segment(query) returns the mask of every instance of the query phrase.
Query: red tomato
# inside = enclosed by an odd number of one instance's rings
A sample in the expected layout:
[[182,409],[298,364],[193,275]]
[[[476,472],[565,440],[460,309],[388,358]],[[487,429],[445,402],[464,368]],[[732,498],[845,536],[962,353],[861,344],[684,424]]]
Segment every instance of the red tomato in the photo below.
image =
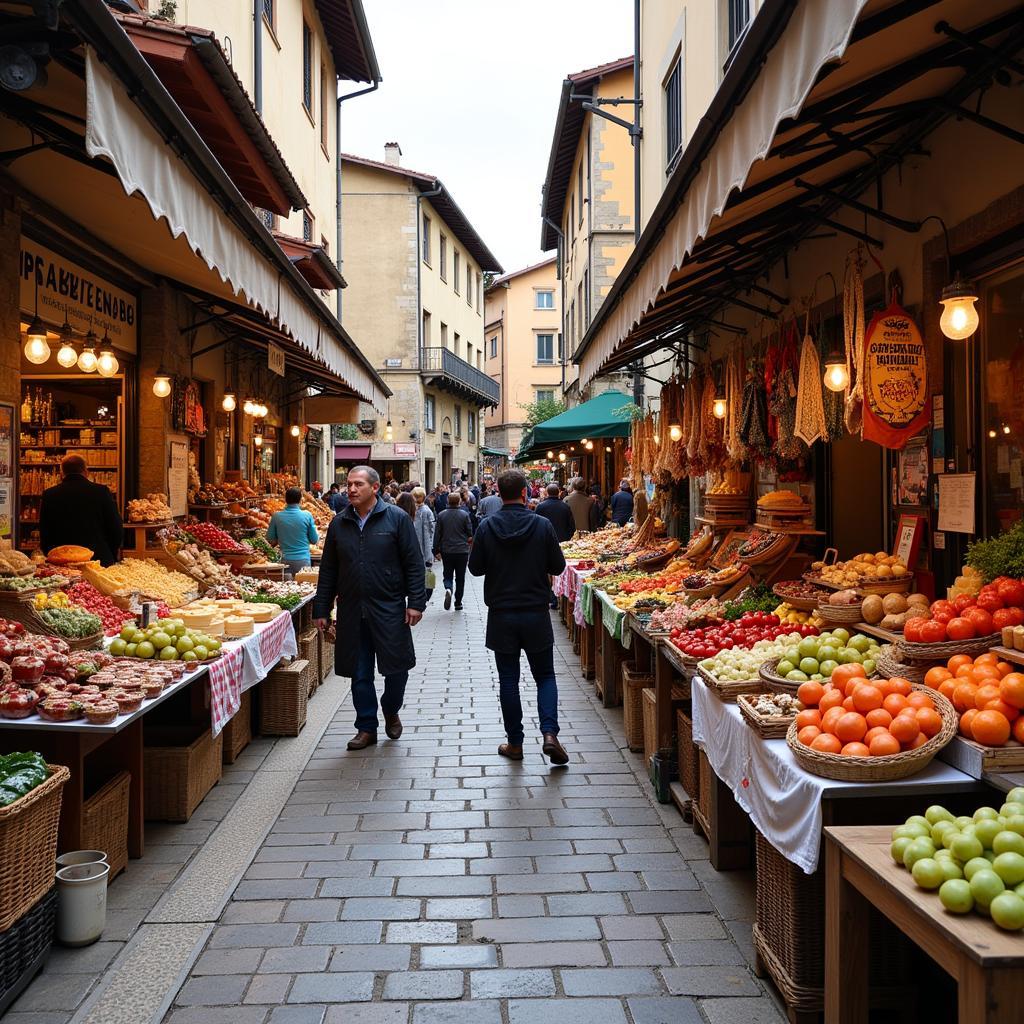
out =
[[921,642],[928,643],[938,643],[943,642],[946,638],[947,628],[945,624],[936,620],[924,622],[921,628]]
[[954,606],[955,610],[958,615],[968,608],[975,604],[975,600],[973,596],[961,594],[952,602]]
[[928,620],[921,618],[913,618],[906,621],[904,626],[903,633],[904,637],[907,642],[922,642],[922,627]]
[[992,613],[993,626],[995,630],[1000,631],[1004,628],[1024,624],[1024,613],[1020,608],[1014,607],[1004,607]]
[[952,603],[946,600],[942,599],[933,602],[930,608],[933,617],[938,613],[948,613],[951,615],[956,611]]
[[[953,619],[956,615],[955,611],[951,611],[943,609],[932,613],[933,620],[944,625]],[[969,612],[971,609],[967,609]]]
[[991,614],[987,611],[979,607],[968,608],[964,613],[964,617],[972,621],[979,636],[984,636],[993,632],[994,628]]
[[946,631],[949,639],[955,641],[960,641],[974,638],[977,634],[974,623],[969,619],[965,617],[956,617],[949,622],[946,626]]
[[998,584],[998,593],[1003,602],[1006,607],[1014,606],[1019,607],[1024,605],[1024,583],[1018,580],[1008,579]]
[[976,606],[990,613],[998,610],[1003,607],[1004,603],[996,592],[980,593],[976,602]]

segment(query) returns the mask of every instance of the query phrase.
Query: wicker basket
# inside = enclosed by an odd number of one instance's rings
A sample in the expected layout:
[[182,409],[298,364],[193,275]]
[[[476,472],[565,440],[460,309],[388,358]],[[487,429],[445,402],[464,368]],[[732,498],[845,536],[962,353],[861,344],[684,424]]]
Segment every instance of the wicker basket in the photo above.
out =
[[763,716],[754,709],[754,700],[757,695],[741,694],[737,697],[737,704],[744,721],[763,739],[774,739],[785,738],[790,725],[794,722],[795,715],[781,716]]
[[328,638],[326,632],[321,631],[319,642],[319,671],[321,682],[324,682],[328,677],[334,673],[335,645],[333,641]]
[[1001,633],[994,633],[985,636],[967,640],[936,643],[913,643],[902,640],[894,642],[895,654],[902,660],[943,662],[958,654],[965,654],[975,657],[984,653],[1001,643]]
[[841,625],[860,622],[862,618],[862,606],[859,602],[853,605],[844,606],[838,605],[831,605],[826,602],[819,602],[816,610],[818,615],[825,623]]
[[47,779],[24,796],[0,809],[0,931],[4,931],[33,907],[52,888],[55,870],[58,829],[63,787],[70,777],[70,771],[64,766],[48,765],[49,775]]
[[678,710],[676,714],[678,761],[680,783],[687,794],[692,799],[696,799],[698,795],[699,763],[699,754],[698,749],[693,742],[693,728],[691,715],[683,710]]
[[913,688],[927,693],[932,699],[943,721],[942,727],[938,733],[917,749],[879,757],[852,757],[821,752],[799,742],[795,721],[788,729],[786,740],[798,764],[812,774],[841,781],[860,782],[881,782],[909,777],[925,768],[937,753],[951,741],[958,731],[959,716],[949,700],[931,688],[916,684]]
[[643,758],[645,770],[649,770],[651,757],[657,752],[657,716],[656,691],[652,688],[645,688],[641,690],[642,712],[642,738]]
[[748,566],[759,565],[773,562],[781,558],[785,551],[792,546],[792,536],[785,534],[778,534],[775,540],[765,548],[755,554],[747,555],[737,554],[737,560]]
[[771,692],[795,695],[801,683],[792,681],[776,674],[775,669],[780,659],[771,659],[761,665],[758,671],[760,681],[764,684],[764,688]]
[[895,647],[889,643],[880,647],[876,663],[877,672],[883,678],[903,677],[913,683],[922,683],[930,667],[928,663],[919,664],[902,662],[897,656]]
[[309,687],[310,663],[300,658],[287,663],[282,662],[267,675],[260,688],[260,733],[264,735],[298,736],[306,722]]
[[15,923],[0,935],[0,1016],[2,1016],[43,966],[49,954],[54,939],[58,898],[56,886],[51,883],[51,888]]
[[865,581],[861,582],[857,588],[866,595],[870,594],[909,593],[915,577],[909,574],[903,577],[883,579],[873,579],[869,582]]
[[104,635],[102,630],[83,638],[71,638],[63,636],[54,630],[38,613],[30,600],[6,601],[2,608],[2,617],[14,621],[20,622],[29,632],[59,638],[69,645],[72,650],[86,650],[97,649],[103,646]]
[[131,776],[127,771],[121,771],[84,802],[82,812],[82,827],[81,840],[83,849],[100,850],[106,853],[109,866],[108,883],[127,867],[128,859],[127,840]]
[[252,691],[248,690],[242,693],[239,709],[222,730],[223,741],[222,758],[222,764],[233,764],[244,749],[252,740],[251,716],[252,698]]
[[707,839],[711,841],[711,816],[712,790],[716,783],[717,778],[703,749],[698,748],[698,770],[697,787],[698,791],[693,806],[694,817]]
[[767,688],[760,678],[743,681],[719,681],[714,675],[698,665],[697,674],[720,700],[727,703],[735,702],[739,694],[765,692]]
[[147,819],[186,823],[207,794],[222,776],[223,731],[214,739],[208,726],[163,727],[146,732],[144,751],[144,812]]
[[298,659],[306,661],[310,667],[307,675],[308,697],[312,697],[320,682],[319,666],[320,662],[318,630],[314,628],[304,632],[297,637]]
[[809,598],[799,598],[788,595],[779,589],[782,584],[776,584],[773,588],[773,594],[793,609],[805,611],[813,611],[817,610],[819,598],[815,597]]
[[643,690],[654,686],[653,676],[638,673],[628,662],[622,665],[623,691],[623,716],[626,742],[631,751],[638,751],[644,749]]

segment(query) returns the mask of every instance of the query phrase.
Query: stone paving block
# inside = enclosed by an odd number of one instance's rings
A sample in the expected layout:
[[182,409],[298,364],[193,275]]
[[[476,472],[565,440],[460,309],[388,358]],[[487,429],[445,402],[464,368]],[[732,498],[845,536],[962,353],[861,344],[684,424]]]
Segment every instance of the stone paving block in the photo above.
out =
[[358,945],[338,945],[330,961],[329,971],[403,971],[409,968],[412,948],[408,945],[392,944],[379,944],[374,946]]
[[498,963],[496,947],[485,944],[464,945],[433,945],[423,946],[420,951],[420,969],[435,969],[442,968],[463,969],[497,967]]
[[502,963],[508,968],[537,967],[567,967],[604,966],[608,962],[600,942],[525,942],[523,943],[502,943]]
[[490,844],[490,855],[495,858],[516,857],[553,856],[573,853],[572,844],[566,840],[547,841],[543,840],[526,840],[522,841],[495,841]]
[[667,947],[675,965],[683,966],[743,965],[746,961],[735,943],[727,940],[702,940],[693,939],[670,942]]
[[492,891],[492,876],[457,876],[398,878],[397,895],[402,896],[479,896],[490,895]]
[[584,892],[585,886],[582,875],[578,873],[568,874],[501,875],[495,876],[495,883],[498,894],[517,894],[571,892]]
[[642,871],[640,874],[646,888],[651,891],[692,891],[700,888],[700,884],[694,875],[687,871]]
[[606,940],[616,940],[664,939],[664,932],[657,917],[626,915],[622,916],[607,916],[599,918],[599,924]]
[[542,917],[545,913],[544,897],[540,895],[521,895],[517,896],[499,896],[497,900],[498,918],[535,917]]
[[628,999],[627,1003],[635,1024],[705,1024],[697,1006],[692,1000],[682,997],[640,997]]
[[191,970],[194,975],[226,975],[251,974],[255,972],[263,954],[262,949],[208,949],[200,957]]
[[555,992],[554,979],[550,970],[528,969],[472,971],[470,977],[470,993],[472,999],[508,998],[553,996]]
[[247,901],[240,903],[230,903],[225,909],[221,918],[221,924],[249,924],[272,923],[279,920],[286,904],[284,900],[268,900],[264,901]]
[[424,830],[415,830],[405,833],[408,844],[419,844],[448,843],[459,844],[465,842],[467,837],[467,831],[459,829],[428,829]]
[[251,979],[248,974],[193,978],[184,985],[175,998],[176,1003],[183,1006],[194,1005],[210,1006],[221,1005],[234,1005],[240,1003],[243,995]]
[[294,976],[287,974],[267,974],[255,976],[250,983],[243,1000],[245,1004],[260,1004],[279,1005],[284,1003]]
[[352,849],[350,856],[350,860],[378,860],[382,859],[395,860],[416,860],[423,859],[427,853],[425,844],[393,842],[395,843],[376,843],[361,845]]
[[630,892],[642,890],[643,887],[638,875],[634,873],[614,871],[610,872],[597,872],[586,876],[590,889],[596,892]]
[[631,871],[675,871],[690,875],[685,859],[677,853],[629,853],[617,855],[614,859],[616,870]]
[[426,1003],[415,1005],[413,1012],[412,1024],[502,1024],[500,1005],[497,1001],[474,1000],[449,1003]]
[[[248,1006],[238,1006],[236,1007],[188,1007],[173,1010],[166,1019],[167,1024],[264,1024],[268,1007]],[[43,1021],[36,1021],[30,1024],[43,1024]],[[28,1020],[23,1024],[29,1024]],[[45,1024],[51,1024],[49,1020]]]
[[443,859],[452,858],[479,858],[489,856],[487,844],[483,843],[431,843],[427,851],[427,856],[431,858]]
[[389,943],[408,943],[412,944],[433,943],[451,944],[458,941],[458,927],[454,922],[440,921],[405,921],[388,924],[385,940]]
[[301,877],[305,866],[305,862],[268,862],[251,865],[243,877],[245,881],[276,879],[297,879]]
[[656,811],[652,808],[610,808],[607,812],[612,824],[620,826],[645,825],[654,825],[659,824],[661,819]]
[[706,894],[700,890],[692,892],[629,892],[627,896],[634,913],[643,914],[666,914],[708,912],[713,908]]
[[491,899],[486,897],[467,897],[465,898],[433,898],[426,901],[425,915],[426,919],[437,919],[448,921],[483,918],[492,916]]
[[722,939],[727,937],[727,933],[722,924],[713,914],[705,913],[687,913],[683,914],[667,914],[660,918],[671,940],[712,939]]
[[288,996],[288,1003],[326,1003],[368,1001],[373,998],[374,974],[367,972],[348,973],[306,974],[297,976]]
[[621,1002],[616,999],[590,999],[583,998],[568,1000],[510,999],[508,1005],[508,1024],[536,1024],[543,1021],[551,1021],[560,1024],[626,1024],[626,1016]]
[[[366,814],[362,815],[359,827],[359,831],[406,831],[412,829],[423,829],[427,827],[427,815],[422,812],[404,812],[406,813]],[[338,831],[355,831],[354,823]]]
[[636,968],[604,968],[595,969],[564,970],[560,973],[565,994],[572,996],[622,995],[639,994],[658,994],[665,991],[654,971]]
[[407,1024],[409,1013],[409,1004],[393,1003],[357,1003],[328,1006],[324,1024]]
[[438,971],[403,972],[389,974],[385,980],[383,995],[384,1000],[450,1000],[460,998],[463,994],[463,972],[453,970],[436,970]]
[[302,945],[367,944],[380,943],[383,932],[383,922],[379,920],[366,920],[307,924],[302,939]]
[[554,810],[550,812],[552,823],[556,826],[600,826],[608,823],[604,810],[596,809],[570,809]]
[[391,861],[383,860],[377,861],[374,870],[374,877],[392,875],[406,878],[419,877],[430,877],[464,875],[466,862],[459,859],[444,859],[441,860]]
[[621,841],[626,853],[669,853],[678,852],[675,844],[669,836],[637,839],[627,838]]
[[543,942],[600,939],[600,933],[595,919],[586,917],[538,918],[517,918],[505,920],[498,919],[473,922],[472,931],[474,939],[503,943],[508,942]]
[[676,967],[663,969],[662,974],[669,992],[676,995],[707,996],[735,996],[758,995],[760,990],[747,969],[740,966],[700,966],[696,967]]
[[613,940],[606,943],[613,966],[657,966],[668,965],[673,962],[661,941],[648,940]]
[[320,892],[320,897],[352,897],[369,896],[387,897],[391,895],[395,884],[394,878],[387,876],[381,877],[357,878],[340,877],[325,877]]
[[46,972],[57,974],[68,974],[83,973],[100,974],[123,948],[123,944],[119,942],[97,941],[88,947],[64,948],[54,945],[51,949],[45,968]]
[[44,970],[39,976],[40,982],[27,988],[13,1005],[12,1015],[24,1015],[23,1019],[27,1019],[30,1014],[43,1014],[47,1011],[63,1011],[58,1014],[59,1019],[64,1019],[70,1011],[75,1009],[86,995],[94,983],[94,976],[90,974],[72,974],[60,975],[52,974]]
[[591,872],[612,871],[612,858],[605,854],[583,854],[564,856],[542,856],[536,858],[538,872],[542,873]]
[[323,1024],[326,1013],[326,1007],[310,1005],[306,1006],[277,1006],[271,1012],[268,1024]]
[[590,893],[577,895],[552,895],[546,898],[550,915],[563,917],[609,915],[627,914],[627,909],[623,897],[616,893]]
[[209,947],[214,948],[268,947],[293,945],[298,937],[299,924],[222,925],[215,928],[209,940]]
[[759,998],[725,998],[700,1000],[700,1005],[710,1024],[783,1024],[783,1018],[779,1013],[774,1004],[767,996]]
[[530,874],[535,872],[534,863],[530,857],[516,857],[512,858],[492,857],[470,860],[470,875],[493,875]]
[[330,921],[337,920],[341,905],[341,899],[322,897],[318,899],[289,901],[280,920],[286,922],[297,922]]
[[485,826],[484,813],[480,812],[465,811],[457,812],[438,812],[429,814],[429,827],[433,829],[476,828]]
[[413,899],[401,899],[397,898],[387,899],[351,898],[345,901],[341,914],[341,920],[417,920],[420,916],[420,901]]
[[266,951],[258,969],[259,974],[292,974],[312,972],[321,972],[326,968],[329,958],[329,951],[326,947],[310,945],[296,946],[270,949]]
[[575,854],[618,854],[624,851],[621,841],[613,839],[604,840],[596,839],[592,839],[588,840],[584,839],[573,844]]

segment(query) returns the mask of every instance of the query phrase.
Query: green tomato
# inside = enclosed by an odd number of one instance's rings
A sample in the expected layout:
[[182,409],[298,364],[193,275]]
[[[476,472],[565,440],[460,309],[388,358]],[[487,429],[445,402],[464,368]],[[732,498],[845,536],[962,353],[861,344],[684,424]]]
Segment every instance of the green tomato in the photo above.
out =
[[783,657],[794,665],[798,664],[801,659],[801,656],[798,647],[792,646],[785,650]]
[[955,828],[944,833],[942,840],[942,845],[948,850],[950,849],[953,839],[957,836],[963,834]]
[[145,632],[139,629],[135,629],[131,637],[130,642],[137,644],[147,639]]
[[799,670],[809,676],[819,671],[819,663],[814,657],[804,657],[799,664]]
[[136,657],[137,645],[134,641],[126,645],[124,652],[125,656],[132,657]]
[[862,663],[866,674],[870,676],[875,672],[876,666],[876,661],[870,657],[866,657]]
[[119,638],[126,643],[131,640],[137,628],[132,623],[123,627],[119,634]]
[[891,837],[893,839],[904,837],[911,839],[922,837],[930,836],[930,829],[917,823],[900,825],[896,827],[892,830]]
[[863,655],[855,649],[851,647],[845,647],[840,650],[838,659],[841,664],[862,663],[864,659]]
[[1017,833],[1018,834],[1024,836],[1024,814],[1009,815],[1005,821],[1004,830]]
[[140,658],[147,659],[152,658],[156,652],[154,646],[149,640],[144,640],[136,645],[136,656]]
[[826,678],[830,678],[835,669],[838,667],[838,662],[834,659],[828,659],[826,660],[822,660],[819,665],[819,670],[822,676]]
[[125,640],[120,637],[118,637],[111,642],[109,649],[110,653],[115,656],[123,656],[127,645]]
[[906,819],[906,824],[916,824],[924,828],[928,834],[930,833],[931,823],[927,818],[922,815],[912,815]]
[[993,840],[991,847],[997,855],[1012,852],[1024,855],[1024,836],[1016,831],[1007,828],[997,833]]
[[932,805],[927,808],[924,816],[933,825],[941,821],[955,823],[955,819],[951,812],[940,805]]
[[[937,861],[940,865],[945,880],[954,879],[963,879],[964,875],[959,863],[954,860],[951,855],[945,858]],[[947,853],[949,851],[938,851]]]
[[781,659],[776,666],[776,673],[784,678],[786,677],[789,672],[794,671],[796,667],[795,664],[787,659]]
[[1024,882],[1023,882],[1015,886],[1013,891],[1018,895],[1024,897]]
[[975,872],[970,880],[971,893],[974,898],[976,905],[988,909],[993,899],[1001,892],[1005,891],[1005,885],[997,873],[990,867]]
[[1004,892],[999,894],[992,900],[989,908],[992,920],[1000,928],[1011,931],[1018,931],[1024,928],[1024,899],[1012,892]]
[[991,863],[983,857],[974,857],[966,862],[963,866],[963,875],[969,882],[977,871],[991,869]]
[[940,845],[945,846],[944,838],[947,833],[956,833],[957,831],[955,824],[947,820],[939,820],[932,825],[931,832],[931,837],[938,847]]
[[814,658],[818,650],[818,641],[816,637],[804,637],[797,646],[801,658]]
[[963,880],[954,879],[944,882],[939,890],[939,897],[945,909],[955,914],[967,914],[973,909],[974,900],[969,883]]
[[915,863],[919,860],[927,858],[933,858],[935,851],[934,845],[929,838],[920,837],[912,840],[905,850],[903,860],[904,866],[909,869],[912,869]]
[[160,650],[159,655],[160,660],[176,660],[178,653],[174,645],[170,644]]
[[911,842],[913,841],[911,837],[903,836],[893,840],[890,849],[891,856],[896,863],[902,866],[904,855]]
[[986,820],[997,820],[999,816],[997,811],[993,808],[988,806],[984,806],[977,809],[973,815],[973,820],[977,823]]
[[1024,787],[1014,787],[1006,796],[1006,801],[1009,803],[1015,803],[1024,804]]
[[871,646],[871,640],[866,636],[862,634],[856,634],[847,641],[847,646],[855,650],[861,654],[866,654]]
[[838,653],[838,648],[830,644],[822,644],[819,648],[816,655],[819,661],[823,662],[830,660],[836,660]]
[[914,882],[921,888],[928,890],[938,889],[946,879],[942,865],[930,856],[916,860],[913,864],[911,871]]
[[997,855],[992,863],[992,868],[1001,879],[1007,887],[1013,887],[1024,881],[1024,856],[1017,852],[1005,852]]
[[809,676],[805,673],[797,668],[786,674],[786,680],[794,682],[808,682]]
[[963,830],[965,826],[973,824],[973,818],[966,816],[958,816],[956,819],[956,823],[959,829]]
[[965,863],[982,855],[984,849],[981,842],[974,836],[961,833],[952,839],[949,848],[956,858]]
[[831,632],[832,637],[841,644],[847,644],[850,638],[850,634],[845,628],[835,628]]
[[992,849],[994,839],[1003,831],[1001,826],[997,820],[983,819],[977,823],[974,835],[983,845],[987,849]]
[[156,650],[161,650],[171,643],[170,637],[162,630],[158,630],[151,638],[151,642]]

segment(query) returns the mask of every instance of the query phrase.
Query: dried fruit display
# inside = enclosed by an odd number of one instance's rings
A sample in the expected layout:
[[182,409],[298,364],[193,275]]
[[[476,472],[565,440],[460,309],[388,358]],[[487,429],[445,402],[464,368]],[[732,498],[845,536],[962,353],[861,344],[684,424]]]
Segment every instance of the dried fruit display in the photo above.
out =
[[153,523],[166,522],[172,518],[172,512],[168,504],[167,495],[160,493],[149,493],[145,498],[133,499],[128,502],[127,515],[129,522],[146,523]]

